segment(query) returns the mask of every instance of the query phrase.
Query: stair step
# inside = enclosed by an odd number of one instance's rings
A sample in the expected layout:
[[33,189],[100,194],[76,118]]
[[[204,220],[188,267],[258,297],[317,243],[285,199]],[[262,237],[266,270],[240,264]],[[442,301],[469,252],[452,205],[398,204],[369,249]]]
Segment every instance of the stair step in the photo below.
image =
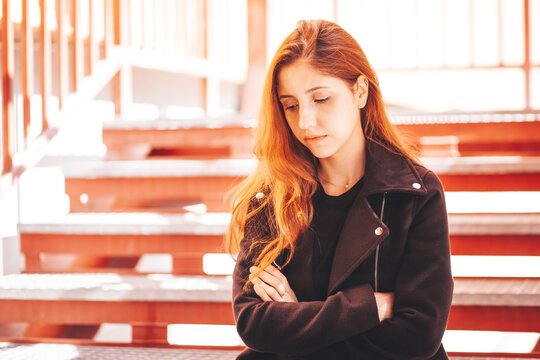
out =
[[[257,164],[254,159],[221,159],[219,160],[176,160],[89,162],[61,166],[66,178],[66,192],[70,197],[71,212],[100,211],[129,211],[149,209],[164,211],[181,211],[185,206],[202,203],[211,211],[223,211],[229,209],[222,200],[233,185],[252,172]],[[439,164],[438,174],[447,192],[458,191],[540,191],[540,158],[532,158],[521,161],[505,158],[491,159],[489,163],[462,158],[452,160],[442,159],[438,162],[430,159],[431,165]]]
[[491,279],[488,281],[485,279],[459,279],[455,281],[454,294],[452,305],[469,306],[529,306],[540,307],[540,279]]
[[[205,274],[204,255],[208,253],[223,253],[222,243],[230,218],[228,213],[209,213],[201,215],[190,214],[174,215],[164,215],[148,213],[111,213],[89,214],[68,214],[54,221],[24,224],[19,225],[21,252],[26,256],[26,272],[47,272],[74,271],[78,272],[111,271],[122,273],[147,272],[172,272],[178,274]],[[145,254],[170,254],[168,258],[149,257]]]
[[224,235],[230,220],[230,213],[208,213],[199,215],[194,213],[180,214],[134,213],[71,213],[56,219],[37,220],[31,223],[21,223],[18,227],[19,233],[24,234],[32,233],[49,234],[82,234],[105,235],[121,234],[142,235],[159,235],[166,234],[189,235]]
[[[37,220],[30,223],[21,223],[18,227],[19,233],[80,234],[139,234],[143,235],[158,234],[182,234],[215,235],[224,234],[230,221],[230,213],[182,214],[136,213],[71,213],[56,219]],[[450,213],[448,217],[450,233],[454,235],[540,235],[540,213],[520,214],[454,214]]]
[[[64,324],[137,323],[140,327],[155,324],[211,324],[234,325],[231,302],[231,277],[194,277],[163,275],[141,276],[122,276],[114,274],[25,274],[4,276],[0,281],[0,318],[5,322],[34,322]],[[540,299],[539,295],[540,279],[508,279],[503,281],[491,279],[459,279],[455,280],[454,302],[447,329],[460,330],[526,331],[540,332]]]
[[103,130],[179,130],[202,129],[238,128],[251,128],[257,125],[257,120],[252,118],[241,116],[218,117],[203,118],[169,119],[143,120],[128,120],[119,118],[109,121],[103,122]]
[[0,277],[0,299],[4,300],[77,301],[100,302],[157,302],[180,303],[188,302],[207,303],[226,303],[231,301],[232,295],[232,280],[230,276],[211,277],[207,276],[176,276],[163,274],[143,275],[92,274],[13,274]]
[[252,159],[219,159],[217,160],[164,160],[146,161],[142,160],[118,161],[103,161],[66,164],[61,166],[62,170],[66,177],[70,179],[85,178],[113,178],[146,177],[232,177],[246,176],[251,173],[255,168],[256,164],[256,160]]
[[177,149],[176,155],[188,155],[192,157],[198,153],[188,149],[195,149],[208,155],[221,156],[248,156],[252,154],[252,129],[256,120],[244,118],[224,118],[222,119],[192,119],[170,120],[134,121],[117,120],[104,123],[103,132],[103,141],[107,146],[107,159],[144,159],[151,154],[152,149]]
[[[141,160],[95,161],[64,163],[60,166],[67,178],[87,178],[172,176],[184,177],[201,176],[247,176],[255,169],[257,163],[256,159],[219,159],[215,160],[163,160],[147,161]],[[540,157],[496,156],[484,156],[482,157],[421,158],[422,163],[439,175],[474,175],[533,174],[540,173]]]
[[[456,114],[398,115],[390,116],[391,122],[395,124],[398,130],[412,136],[412,140],[420,144],[422,138],[451,136],[457,140],[456,149],[462,156],[515,154],[516,155],[540,155],[540,114],[516,114],[508,113],[506,114]],[[131,121],[117,120],[104,123],[103,140],[114,153],[113,157],[121,157],[130,151],[121,151],[131,146],[144,144],[148,145],[147,153],[152,146],[164,148],[234,146],[241,142],[244,147],[251,143],[252,135],[250,127],[255,126],[257,120],[242,118],[230,118],[226,119],[206,119]]]
[[125,211],[147,209],[180,212],[187,206],[203,203],[209,211],[223,211],[227,207],[224,203],[225,194],[237,183],[254,169],[256,162],[250,159],[223,159],[219,160],[173,160],[141,161],[119,161],[82,164],[62,167],[66,176],[66,192],[70,197],[71,212],[92,211]]
[[169,359],[180,360],[184,359],[187,360],[220,360],[235,359],[240,351],[220,350],[171,349],[135,347],[123,346],[88,346],[65,344],[51,344],[38,343],[34,344],[12,343],[5,343],[0,343],[0,358],[7,360],[50,359],[73,359],[96,360],[128,360],[141,359],[150,360],[154,359],[159,360],[165,360]]
[[[27,272],[90,271],[110,271],[126,273],[155,271],[179,274],[205,274],[204,254],[223,252],[222,243],[230,218],[230,213],[185,214],[127,213],[76,213],[53,220],[19,224],[21,251],[26,256]],[[534,266],[529,268],[527,264],[534,263],[534,257],[540,255],[540,214],[449,214],[450,239],[456,276],[493,276],[491,272],[515,274],[508,276],[521,277],[539,276]],[[137,259],[123,265],[116,260],[101,259],[105,257],[139,257],[144,255],[150,261],[146,267],[141,267]],[[146,254],[169,254],[165,261],[148,257]],[[228,269],[231,261],[227,254],[222,256],[227,263],[223,269]],[[166,261],[172,262],[172,267],[163,267]],[[57,258],[71,253],[70,258]],[[218,274],[226,274],[230,270],[222,270]],[[496,264],[507,264],[508,268]],[[480,267],[474,264],[485,264]],[[485,271],[478,275],[480,270]]]

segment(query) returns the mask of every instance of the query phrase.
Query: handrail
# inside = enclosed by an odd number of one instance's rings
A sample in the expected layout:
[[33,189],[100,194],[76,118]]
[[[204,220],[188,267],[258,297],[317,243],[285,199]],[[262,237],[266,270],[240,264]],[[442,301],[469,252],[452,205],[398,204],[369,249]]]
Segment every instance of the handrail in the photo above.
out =
[[[221,32],[235,26],[228,26],[223,22],[238,23],[232,11],[227,19],[221,14],[224,6],[238,6],[231,0],[226,0],[227,4],[209,1],[172,0],[168,1],[88,0],[88,8],[83,8],[84,1],[78,0],[39,0],[39,7],[31,7],[32,0],[22,0],[22,13],[21,26],[14,27],[12,15],[17,5],[15,1],[1,0],[2,6],[1,24],[2,74],[2,137],[1,141],[2,161],[0,166],[1,184],[11,183],[27,168],[33,166],[45,153],[48,143],[78,107],[74,106],[95,96],[110,82],[116,112],[121,114],[131,99],[131,66],[155,69],[187,74],[200,78],[203,83],[202,99],[207,111],[215,104],[219,94],[219,82],[244,83],[246,75],[244,63],[216,54],[227,45],[216,40],[208,29],[210,21]],[[20,66],[21,80],[22,114],[16,113],[14,107],[15,65]],[[41,112],[35,120],[30,110],[32,97],[36,93],[33,86],[35,75],[39,76],[38,94],[42,96]],[[36,137],[31,137],[29,129],[40,116],[42,120],[41,133]],[[58,96],[59,114],[52,114],[49,100],[53,95]],[[29,21],[39,13],[39,35],[34,39],[34,29]],[[21,64],[15,64],[15,45],[19,41],[21,45]],[[53,79],[53,56],[58,64],[58,75]],[[16,129],[17,117],[22,117],[23,129]],[[39,74],[34,74],[34,61],[39,61]],[[38,58],[34,59],[34,43],[40,50]],[[24,144],[17,144],[14,138],[24,138]],[[238,42],[238,37],[230,36],[231,41]],[[52,43],[57,44],[53,52]],[[52,95],[53,83],[56,90]]]

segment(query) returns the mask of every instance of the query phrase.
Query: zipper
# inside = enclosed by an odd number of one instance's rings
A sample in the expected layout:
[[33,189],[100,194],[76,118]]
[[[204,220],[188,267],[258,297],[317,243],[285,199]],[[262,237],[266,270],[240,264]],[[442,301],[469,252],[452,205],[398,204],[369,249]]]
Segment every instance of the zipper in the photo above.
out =
[[[378,269],[379,251],[380,243],[376,248],[375,259],[374,280],[375,288],[375,292],[378,292]],[[383,220],[384,213],[385,203],[387,192],[384,192],[383,195],[381,209],[380,218],[381,222],[385,222]]]

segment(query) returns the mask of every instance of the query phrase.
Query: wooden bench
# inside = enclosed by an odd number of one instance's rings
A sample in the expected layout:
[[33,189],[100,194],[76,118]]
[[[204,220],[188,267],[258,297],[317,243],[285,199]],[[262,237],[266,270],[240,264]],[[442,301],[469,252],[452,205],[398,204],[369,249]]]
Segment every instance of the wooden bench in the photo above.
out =
[[237,117],[233,118],[211,118],[168,120],[132,121],[118,120],[103,122],[103,141],[107,148],[107,160],[131,160],[164,157],[168,158],[181,157],[198,158],[235,157],[252,157],[252,133],[256,120],[247,118]]
[[[225,195],[233,185],[252,172],[256,166],[256,161],[252,159],[224,159],[220,160],[167,160],[145,161],[110,161],[63,164],[61,168],[66,177],[66,192],[70,197],[71,212],[134,211],[182,211],[185,206],[203,202],[209,211],[229,211],[228,206],[224,202]],[[455,158],[423,159],[426,165],[435,171],[441,179],[447,191],[540,191],[540,158],[495,157],[493,158]]]

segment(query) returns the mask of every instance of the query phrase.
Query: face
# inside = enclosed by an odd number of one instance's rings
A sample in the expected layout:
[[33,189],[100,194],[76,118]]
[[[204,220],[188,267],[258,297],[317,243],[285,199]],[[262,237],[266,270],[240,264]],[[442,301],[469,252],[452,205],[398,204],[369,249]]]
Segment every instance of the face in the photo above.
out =
[[283,107],[287,122],[296,138],[311,151],[313,155],[320,159],[339,157],[347,158],[353,151],[363,151],[364,139],[360,119],[360,109],[364,107],[367,99],[367,81],[364,75],[359,77],[353,89],[344,81],[335,77],[323,75],[305,61],[299,60],[282,68],[278,76],[278,96]]

